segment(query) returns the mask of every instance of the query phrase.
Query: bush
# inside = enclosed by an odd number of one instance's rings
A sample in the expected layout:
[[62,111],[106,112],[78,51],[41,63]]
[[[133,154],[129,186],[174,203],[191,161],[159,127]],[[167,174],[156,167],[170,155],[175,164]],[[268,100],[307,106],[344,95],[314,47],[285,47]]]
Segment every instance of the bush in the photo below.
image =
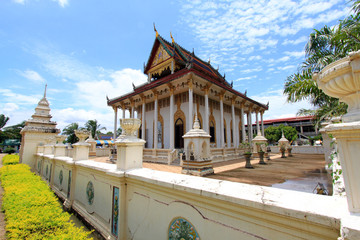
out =
[[4,153],[11,154],[16,152],[17,151],[13,148],[8,147],[8,149],[7,147],[4,151]]
[[70,215],[62,210],[54,194],[49,188],[47,184],[38,176],[31,172],[29,166],[22,164],[3,166],[0,170],[0,179],[4,189],[3,202],[3,209],[5,212],[7,239],[87,239],[88,234],[82,229],[75,227],[73,223],[69,221]]
[[2,159],[2,164],[5,165],[11,165],[18,164],[19,162],[19,156],[17,155],[5,155]]

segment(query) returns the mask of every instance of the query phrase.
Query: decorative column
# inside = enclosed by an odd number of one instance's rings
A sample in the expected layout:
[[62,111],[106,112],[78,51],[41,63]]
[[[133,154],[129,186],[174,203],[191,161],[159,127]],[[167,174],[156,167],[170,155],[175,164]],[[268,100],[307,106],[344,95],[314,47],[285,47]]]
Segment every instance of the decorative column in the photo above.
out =
[[247,123],[248,137],[248,141],[250,144],[251,140],[251,131],[250,133],[251,129],[250,124],[249,125],[250,119],[250,112],[247,112]]
[[145,101],[145,97],[143,97],[142,100],[142,123],[141,128],[142,136],[141,136],[144,141],[146,138],[146,136],[144,135],[146,135],[145,120],[146,119],[145,115],[146,105]]
[[189,90],[188,89],[189,93],[189,111],[187,123],[188,123],[187,126],[187,131],[190,131],[192,129],[193,119],[193,87],[192,80],[191,78],[188,82]]
[[256,110],[256,120],[257,134],[257,136],[260,132],[259,118],[258,117],[259,112],[260,111]]
[[360,51],[350,53],[347,57],[334,62],[323,68],[319,74],[315,73],[312,78],[316,80],[319,87],[324,93],[332,97],[339,98],[340,102],[344,102],[348,105],[347,114],[342,116],[342,123],[335,124],[331,124],[325,127],[326,132],[333,135],[336,139],[339,151],[338,154],[342,168],[349,211],[359,213],[360,211],[360,173],[359,175],[360,163],[359,159],[360,151],[360,66]]
[[47,137],[45,140],[46,144],[44,146],[44,151],[43,155],[53,155],[54,144],[53,143],[55,139],[54,136],[50,136],[52,137]]
[[220,139],[221,137],[220,141],[220,145],[221,143],[220,147],[223,148],[225,147],[224,136],[224,122],[223,105],[223,96],[225,95],[221,94],[219,95],[220,99]]
[[262,136],[265,136],[264,132],[264,128],[263,115],[264,111],[263,110],[260,112],[261,120],[261,130]]
[[122,107],[122,119],[125,119],[125,113],[126,109],[124,105]]
[[174,87],[171,86],[170,89],[170,106],[169,121],[170,127],[169,125],[170,132],[169,137],[170,135],[170,149],[174,149]]
[[209,103],[208,99],[209,87],[206,87],[205,90],[205,109],[204,124],[204,128],[203,128],[208,134],[210,133],[209,128]]
[[74,149],[73,160],[76,161],[84,160],[88,160],[89,156],[89,154],[90,144],[85,142],[85,140],[90,134],[90,132],[89,131],[81,130],[77,130],[76,129],[75,134],[79,139],[79,142],[73,144]]
[[253,134],[252,121],[252,113],[250,108],[249,112],[249,116],[250,128],[250,142],[251,142],[253,138]]
[[245,123],[244,118],[244,103],[241,103],[241,114],[240,114],[242,130],[242,142],[244,143],[246,139]]
[[133,103],[132,101],[131,106],[130,118],[134,118],[134,101]]
[[157,149],[158,141],[158,96],[157,92],[154,92],[155,101],[154,102],[154,129],[153,144],[153,148],[156,149]]
[[63,143],[67,137],[66,135],[55,135],[56,143],[54,147],[54,157],[62,156],[66,156],[66,145]]
[[120,123],[124,133],[122,137],[117,139],[115,143],[117,150],[117,169],[122,171],[126,171],[132,169],[138,168],[142,168],[143,152],[145,141],[136,137],[135,133],[139,128],[141,123],[141,119],[120,119]]
[[114,128],[113,139],[115,140],[117,136],[116,137],[117,127],[117,115],[118,109],[115,105],[113,108],[114,112]]
[[234,105],[235,103],[235,99],[232,99],[231,103],[232,117],[232,127],[233,143],[233,147],[237,147],[237,139],[236,134],[237,130],[236,132],[235,116],[235,110]]

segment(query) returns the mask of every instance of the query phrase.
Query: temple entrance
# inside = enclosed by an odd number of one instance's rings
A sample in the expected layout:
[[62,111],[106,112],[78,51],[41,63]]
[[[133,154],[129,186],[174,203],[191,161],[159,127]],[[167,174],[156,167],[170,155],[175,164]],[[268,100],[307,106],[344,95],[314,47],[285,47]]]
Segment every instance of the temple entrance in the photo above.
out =
[[175,123],[175,136],[174,134],[175,140],[175,148],[184,148],[184,139],[182,137],[184,134],[184,126],[183,122],[181,118],[178,118]]

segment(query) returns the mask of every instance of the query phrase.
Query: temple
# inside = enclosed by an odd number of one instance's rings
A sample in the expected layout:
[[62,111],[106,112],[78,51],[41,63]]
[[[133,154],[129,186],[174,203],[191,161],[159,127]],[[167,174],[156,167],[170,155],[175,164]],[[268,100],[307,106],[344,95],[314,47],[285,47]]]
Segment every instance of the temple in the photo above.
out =
[[[195,113],[197,113],[200,125],[211,136],[210,143],[212,148],[237,148],[241,142],[251,141],[254,135],[252,129],[246,132],[245,125],[245,118],[248,123],[252,122],[252,115],[255,114],[256,123],[263,122],[263,112],[268,109],[268,105],[260,103],[233,89],[232,84],[225,79],[225,75],[221,75],[218,70],[211,66],[210,59],[207,63],[195,55],[194,51],[190,52],[179,45],[170,34],[172,42],[169,42],[159,35],[155,28],[156,36],[148,61],[144,66],[144,72],[148,77],[147,82],[139,86],[133,86],[133,92],[108,100],[108,105],[114,109],[115,117],[114,133],[117,128],[117,115],[118,109],[122,110],[122,118],[125,118],[125,110],[130,111],[130,117],[137,117],[143,121],[138,133],[139,137],[146,141],[145,148],[150,149],[184,149],[183,135],[191,129],[194,121]],[[264,135],[263,128],[257,124],[256,130]]]

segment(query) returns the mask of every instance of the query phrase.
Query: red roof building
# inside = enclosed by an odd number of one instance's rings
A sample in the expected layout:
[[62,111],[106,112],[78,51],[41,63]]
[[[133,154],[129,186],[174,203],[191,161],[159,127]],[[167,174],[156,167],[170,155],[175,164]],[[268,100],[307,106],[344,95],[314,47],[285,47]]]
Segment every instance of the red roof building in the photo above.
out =
[[194,51],[190,52],[181,47],[171,36],[172,42],[166,41],[155,29],[156,37],[148,60],[144,68],[144,72],[148,77],[148,82],[139,86],[133,86],[132,92],[108,100],[108,105],[114,109],[115,116],[117,120],[117,110],[121,109],[125,118],[124,112],[129,111],[132,118],[137,111],[137,116],[143,121],[138,135],[146,141],[146,148],[164,148],[168,149],[179,148],[184,148],[182,136],[192,128],[195,115],[199,118],[201,127],[211,135],[211,145],[218,147],[237,147],[240,142],[245,140],[245,113],[250,122],[253,113],[262,118],[264,111],[268,109],[268,105],[260,103],[246,96],[246,94],[233,89],[232,84],[226,80],[225,75],[221,75],[217,70],[211,66],[210,61],[206,62],[195,55]]

